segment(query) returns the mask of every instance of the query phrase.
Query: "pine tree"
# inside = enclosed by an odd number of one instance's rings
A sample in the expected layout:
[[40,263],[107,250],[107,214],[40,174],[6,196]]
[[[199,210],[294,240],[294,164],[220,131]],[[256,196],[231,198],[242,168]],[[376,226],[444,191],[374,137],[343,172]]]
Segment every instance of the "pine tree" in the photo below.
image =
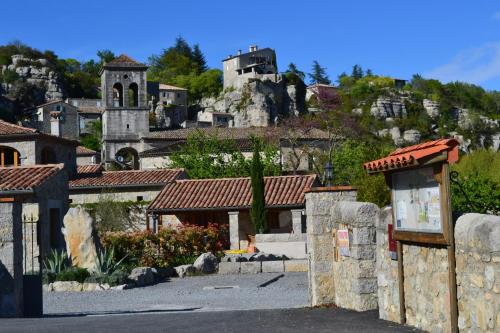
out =
[[204,72],[208,69],[205,57],[200,48],[198,44],[195,44],[193,48],[192,56],[193,60],[197,65],[197,74],[200,74]]
[[373,77],[374,76],[372,71],[371,69],[367,69],[365,76],[369,77]]
[[356,64],[356,65],[353,66],[352,72],[351,76],[356,80],[360,79],[364,76],[362,67]]
[[187,42],[182,36],[178,36],[175,41],[173,48],[176,52],[191,59],[193,58],[192,50],[188,43]]
[[294,63],[290,63],[288,66],[287,71],[285,72],[290,73],[296,75],[302,80],[306,79],[305,78],[305,73],[299,70],[295,64]]
[[251,216],[251,220],[255,228],[256,233],[262,233],[266,231],[267,227],[267,213],[265,207],[264,179],[263,176],[263,167],[260,155],[262,144],[260,140],[256,138],[253,138],[253,156],[251,164],[251,175],[252,197],[252,202],[250,214]]
[[311,83],[316,84],[316,83],[323,84],[331,84],[331,82],[326,73],[326,68],[320,66],[320,65],[317,60],[313,61],[312,73],[308,74],[311,80]]

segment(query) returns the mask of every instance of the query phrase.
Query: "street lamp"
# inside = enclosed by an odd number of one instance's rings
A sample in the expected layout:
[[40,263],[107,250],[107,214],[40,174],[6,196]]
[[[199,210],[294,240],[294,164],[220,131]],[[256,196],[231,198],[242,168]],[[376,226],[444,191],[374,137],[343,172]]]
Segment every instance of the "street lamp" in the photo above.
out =
[[329,187],[332,186],[333,174],[333,165],[328,161],[325,166],[325,185]]
[[152,228],[154,233],[158,232],[157,231],[158,223],[158,215],[155,211],[152,215],[153,224],[153,228]]

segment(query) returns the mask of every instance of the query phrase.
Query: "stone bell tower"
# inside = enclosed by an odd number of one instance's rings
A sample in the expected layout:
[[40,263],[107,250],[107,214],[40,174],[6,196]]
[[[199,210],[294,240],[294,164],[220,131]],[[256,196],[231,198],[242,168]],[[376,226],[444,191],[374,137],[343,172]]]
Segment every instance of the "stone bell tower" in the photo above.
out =
[[108,165],[116,160],[118,155],[125,154],[131,159],[131,168],[138,169],[138,152],[142,150],[140,139],[149,134],[149,109],[147,105],[147,83],[146,74],[147,66],[123,54],[113,60],[104,64],[101,70],[101,83],[102,103],[104,110],[102,117],[103,135],[102,161]]

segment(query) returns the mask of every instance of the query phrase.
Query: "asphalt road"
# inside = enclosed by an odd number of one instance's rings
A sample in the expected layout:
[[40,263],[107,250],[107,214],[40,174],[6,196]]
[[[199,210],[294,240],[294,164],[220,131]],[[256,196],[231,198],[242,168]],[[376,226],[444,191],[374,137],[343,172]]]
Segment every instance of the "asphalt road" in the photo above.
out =
[[211,275],[182,278],[174,278],[167,282],[147,287],[120,291],[72,292],[44,292],[44,314],[74,314],[112,314],[154,311],[173,311],[188,310],[207,311],[273,309],[284,309],[308,306],[308,292],[307,273],[263,273],[265,274],[231,275]]
[[199,312],[195,311],[144,313],[113,315],[72,316],[58,316],[35,319],[0,319],[0,332],[91,332],[95,333],[106,332],[187,332],[191,333],[224,332],[271,332],[275,333],[284,332],[313,332],[317,333],[328,332],[415,332],[415,330],[389,322],[379,320],[376,311],[359,313],[335,308],[319,309],[301,308],[303,309],[295,309],[256,310],[240,311]]

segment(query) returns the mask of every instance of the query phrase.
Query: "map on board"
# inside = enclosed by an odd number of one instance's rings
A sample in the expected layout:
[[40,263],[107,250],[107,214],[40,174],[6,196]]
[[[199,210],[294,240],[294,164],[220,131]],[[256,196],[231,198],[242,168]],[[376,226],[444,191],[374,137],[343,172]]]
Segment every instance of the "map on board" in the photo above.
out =
[[393,198],[396,222],[395,229],[402,231],[410,231],[440,233],[442,232],[440,196],[440,192],[439,183],[435,180],[433,169],[430,167],[420,169],[410,170],[394,173],[392,177],[393,189]]

